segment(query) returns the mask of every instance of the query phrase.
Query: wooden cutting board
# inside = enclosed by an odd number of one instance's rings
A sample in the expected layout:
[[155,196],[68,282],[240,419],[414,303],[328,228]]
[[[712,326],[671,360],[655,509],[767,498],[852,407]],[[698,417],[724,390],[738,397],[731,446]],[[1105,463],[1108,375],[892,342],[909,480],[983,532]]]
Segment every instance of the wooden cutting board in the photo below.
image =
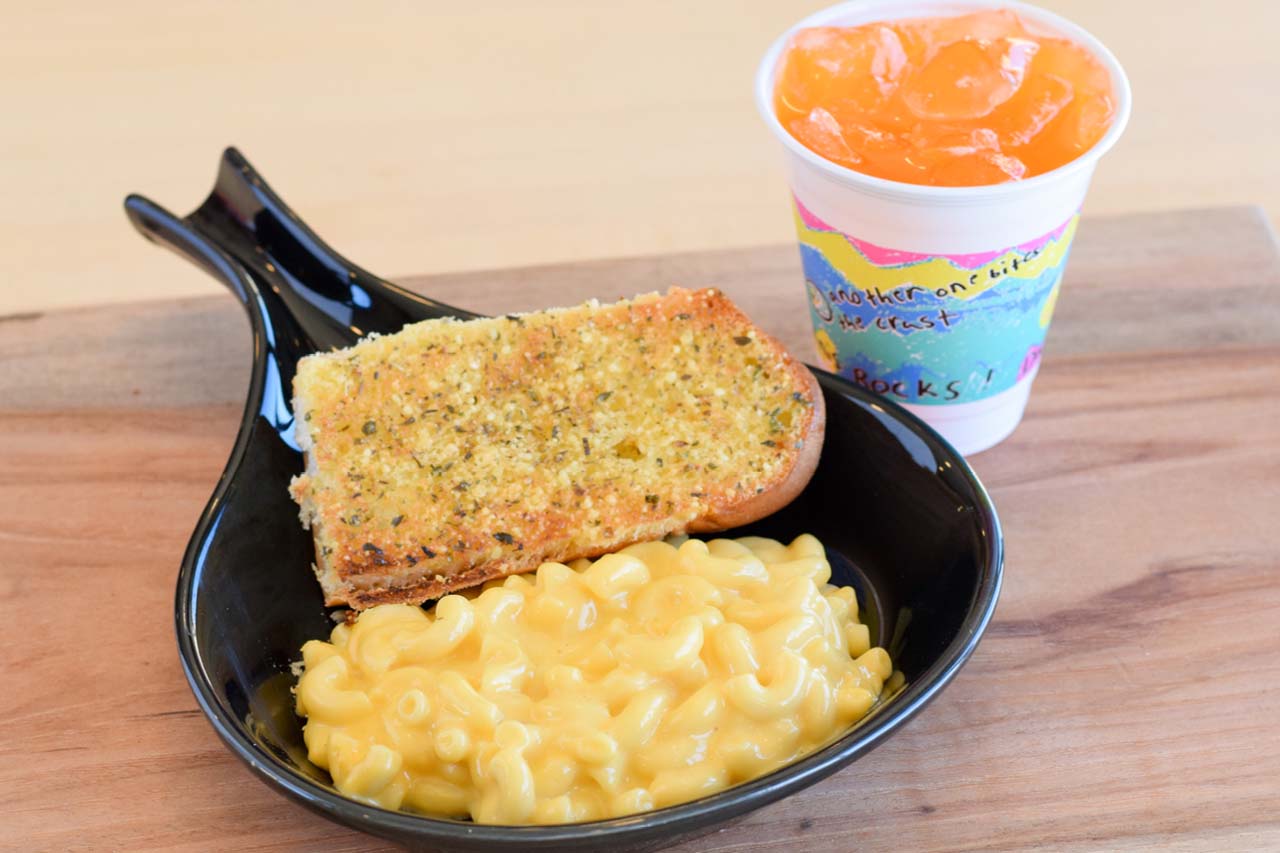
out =
[[[1083,220],[1027,417],[1012,439],[972,461],[993,494],[1007,532],[1007,576],[999,609],[984,642],[954,685],[900,734],[835,777],[690,845],[687,850],[1185,850],[1280,850],[1280,254],[1259,210],[1239,208]],[[0,602],[10,615],[0,625],[0,843],[19,849],[376,849],[382,843],[326,822],[270,791],[225,751],[199,712],[181,674],[173,638],[172,587],[183,547],[232,445],[249,368],[248,327],[231,296],[0,318]],[[410,279],[406,284],[445,301],[482,312],[504,312],[657,289],[672,283],[719,286],[806,359],[814,357],[796,250],[778,247]]]

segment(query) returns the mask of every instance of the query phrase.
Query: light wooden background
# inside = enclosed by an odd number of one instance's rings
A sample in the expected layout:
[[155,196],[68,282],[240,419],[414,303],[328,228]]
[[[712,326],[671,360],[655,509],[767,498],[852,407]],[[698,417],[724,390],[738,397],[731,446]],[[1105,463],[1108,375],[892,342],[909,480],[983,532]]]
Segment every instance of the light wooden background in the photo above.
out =
[[[679,853],[945,853],[956,850],[1071,853],[1226,853],[1280,850],[1280,524],[1280,396],[1265,391],[1280,387],[1280,253],[1257,210],[1238,208],[1084,220],[1027,417],[1012,438],[973,461],[999,508],[1008,546],[1005,585],[989,632],[953,685],[895,737],[849,768],[720,832],[678,847]],[[316,817],[268,790],[221,745],[184,682],[175,650],[172,614],[174,577],[186,539],[222,468],[239,420],[249,363],[249,328],[234,298],[218,296],[86,309],[0,321],[0,612],[0,851],[383,851],[387,846]],[[436,275],[407,282],[463,308],[500,312],[642,289],[648,281],[700,280],[721,287],[796,352],[811,341],[796,251],[780,246],[556,266],[503,274]]]
[[[682,0],[463,3],[197,2],[0,2],[0,314],[99,302],[218,292],[208,278],[137,239],[119,211],[123,195],[138,190],[184,213],[207,193],[221,147],[236,143],[319,232],[359,263],[388,276],[783,242],[791,237],[779,149],[756,117],[750,94],[755,62],[773,36],[824,0]],[[1280,5],[1262,0],[1224,0],[1214,3],[1153,0],[1041,0],[1100,36],[1128,68],[1136,96],[1128,135],[1099,168],[1088,214],[1247,202],[1261,203],[1274,224],[1280,216],[1280,98],[1275,93]]]

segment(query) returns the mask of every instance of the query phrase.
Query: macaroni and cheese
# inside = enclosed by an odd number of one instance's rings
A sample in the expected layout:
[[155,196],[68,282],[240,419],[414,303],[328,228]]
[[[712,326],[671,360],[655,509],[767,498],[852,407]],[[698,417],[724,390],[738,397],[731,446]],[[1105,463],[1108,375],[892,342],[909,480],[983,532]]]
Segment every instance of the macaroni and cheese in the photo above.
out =
[[640,543],[594,560],[543,564],[533,576],[511,576],[469,593],[444,596],[431,611],[400,604],[375,606],[332,632],[331,640],[307,642],[296,697],[310,759],[328,771],[342,794],[378,806],[494,824],[555,824],[614,817],[685,802],[765,774],[833,740],[876,705],[892,669],[888,653],[872,646],[852,588],[829,586],[830,568],[819,540],[804,534],[788,545],[762,538]]

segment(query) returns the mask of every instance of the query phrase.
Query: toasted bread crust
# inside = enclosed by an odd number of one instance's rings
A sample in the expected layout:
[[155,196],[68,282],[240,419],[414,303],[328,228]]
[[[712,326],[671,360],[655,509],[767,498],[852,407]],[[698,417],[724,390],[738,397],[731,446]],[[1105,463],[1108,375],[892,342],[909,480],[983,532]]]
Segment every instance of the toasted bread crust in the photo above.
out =
[[788,505],[805,489],[815,472],[821,456],[826,423],[825,403],[817,377],[802,363],[794,360],[791,364],[796,383],[806,387],[805,396],[814,402],[809,420],[802,433],[801,446],[790,469],[774,483],[759,494],[750,496],[744,501],[718,509],[691,521],[684,533],[708,533],[739,527],[768,516]]
[[[808,484],[821,452],[826,410],[816,378],[718,291],[674,290],[629,302],[466,323],[439,320],[407,327],[405,332],[302,360],[294,387],[296,422],[308,469],[290,487],[316,540],[316,571],[328,604],[362,609],[382,603],[417,603],[537,566],[548,560],[565,562],[676,533],[716,531],[754,521],[789,503]],[[487,426],[511,400],[540,413],[504,430]],[[544,347],[553,339],[559,368],[547,368]],[[480,464],[499,441],[503,444],[489,469]],[[608,399],[622,399],[616,410],[599,411]],[[424,413],[445,413],[445,424],[437,424]],[[517,481],[519,500],[506,480]],[[702,383],[693,393],[681,385]]]

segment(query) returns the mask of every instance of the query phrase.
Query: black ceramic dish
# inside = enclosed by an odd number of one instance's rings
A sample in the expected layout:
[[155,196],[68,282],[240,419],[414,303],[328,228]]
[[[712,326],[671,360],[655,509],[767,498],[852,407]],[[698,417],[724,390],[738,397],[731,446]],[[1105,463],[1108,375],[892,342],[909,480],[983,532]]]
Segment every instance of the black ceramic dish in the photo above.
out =
[[473,316],[378,279],[336,254],[288,209],[233,148],[224,155],[214,192],[196,211],[180,219],[138,195],[126,199],[127,214],[143,236],[171,248],[221,280],[243,301],[253,328],[254,359],[248,400],[232,455],[188,545],[178,577],[175,614],[180,658],[199,705],[228,747],[270,785],[330,819],[419,848],[445,850],[647,850],[703,832],[814,783],[871,750],[926,705],[954,676],[975,648],[993,612],[1001,581],[1003,549],[999,523],[987,493],[958,453],[911,414],[826,372],[816,370],[828,408],[827,435],[818,472],[804,493],[786,509],[742,531],[788,539],[801,532],[813,532],[826,544],[837,583],[856,585],[878,643],[887,647],[908,686],[842,738],[785,769],[698,801],[629,818],[555,827],[498,827],[386,811],[352,802],[335,793],[326,773],[308,762],[292,700],[290,666],[304,641],[327,636],[333,625],[310,567],[312,546],[285,487],[303,465],[293,439],[289,389],[298,359],[314,350],[350,344],[369,332],[394,332],[409,322],[448,315]]

